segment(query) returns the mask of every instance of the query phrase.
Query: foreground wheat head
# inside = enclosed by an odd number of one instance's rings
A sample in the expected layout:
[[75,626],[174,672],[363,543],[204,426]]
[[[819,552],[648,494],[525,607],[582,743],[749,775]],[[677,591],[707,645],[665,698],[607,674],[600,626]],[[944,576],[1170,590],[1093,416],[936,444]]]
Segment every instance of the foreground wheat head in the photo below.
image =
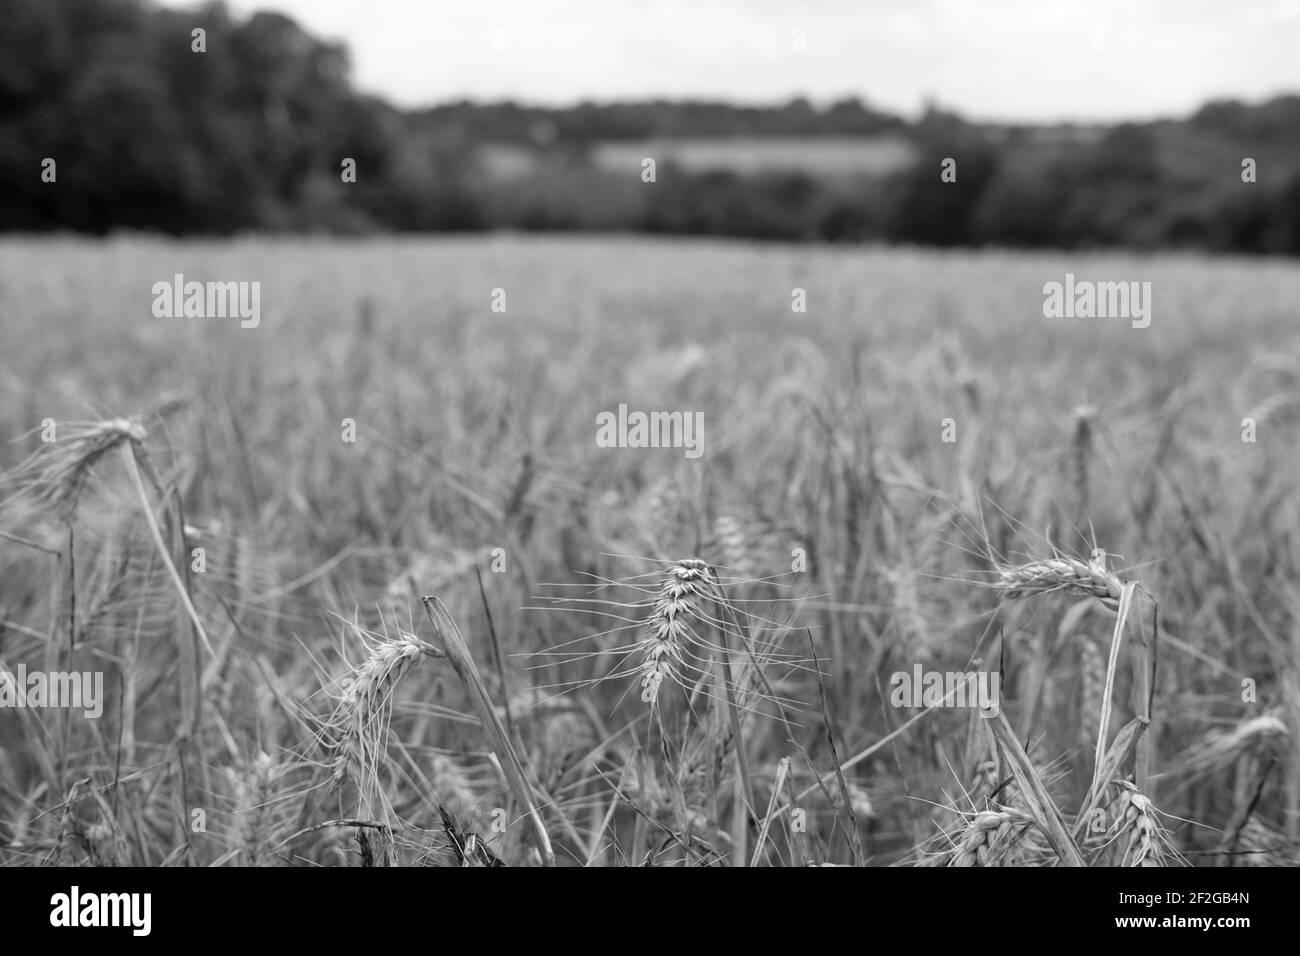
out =
[[396,637],[385,637],[371,643],[367,657],[341,684],[337,704],[329,722],[328,737],[332,750],[331,767],[335,782],[350,778],[360,785],[375,778],[387,735],[392,693],[405,674],[427,656],[437,656],[437,649],[408,633],[399,630]]
[[395,637],[368,635],[356,624],[353,629],[368,649],[366,659],[338,684],[335,707],[327,721],[321,737],[329,753],[328,764],[334,784],[340,786],[350,781],[356,787],[357,813],[362,819],[379,827],[373,834],[364,827],[357,827],[357,840],[364,866],[391,866],[395,861],[389,809],[380,775],[386,751],[394,690],[403,677],[426,656],[439,656],[436,648],[399,629]]
[[1058,556],[1015,566],[998,567],[998,578],[992,586],[1005,597],[1013,599],[1060,591],[1070,591],[1091,595],[1111,610],[1118,610],[1123,584],[1116,575],[1107,570],[1103,554],[1098,553],[1089,563],[1065,556]]
[[[691,670],[701,670],[699,663],[706,659],[710,645],[700,637],[696,629],[697,624],[711,625],[711,620],[705,616],[705,605],[719,596],[716,576],[708,564],[700,559],[681,559],[669,567],[665,573],[638,648],[641,661],[638,672],[641,700],[653,707],[657,704],[661,686],[665,680],[683,684],[683,674]],[[695,653],[704,650],[704,659]]]
[[984,867],[996,865],[1013,840],[1016,825],[1029,826],[1028,816],[1006,809],[996,811],[987,810],[976,813],[969,819],[956,844],[944,859],[945,865],[953,867]]

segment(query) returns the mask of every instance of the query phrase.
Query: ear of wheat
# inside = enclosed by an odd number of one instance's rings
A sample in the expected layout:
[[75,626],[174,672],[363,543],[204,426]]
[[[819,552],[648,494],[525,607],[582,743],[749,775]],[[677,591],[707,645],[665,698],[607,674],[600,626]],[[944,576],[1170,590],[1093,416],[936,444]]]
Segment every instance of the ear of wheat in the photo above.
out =
[[1106,681],[1106,661],[1096,644],[1091,638],[1083,635],[1080,645],[1080,664],[1079,741],[1090,749],[1095,745],[1097,733],[1101,723]]
[[95,422],[61,422],[56,442],[43,445],[16,468],[13,477],[24,493],[29,493],[39,503],[53,508],[66,518],[72,514],[96,464],[113,450],[127,443],[141,449],[147,438],[146,430],[139,424],[125,417]]
[[699,635],[696,625],[713,623],[707,616],[706,603],[719,597],[716,579],[709,565],[700,559],[691,558],[677,561],[666,571],[637,649],[640,662],[637,672],[642,702],[657,706],[661,685],[666,681],[683,684],[687,675],[702,672],[701,663],[708,658],[712,646]]
[[461,766],[452,757],[437,753],[432,759],[429,773],[439,804],[457,820],[471,817],[475,811],[478,801],[474,790]]
[[1070,557],[1057,556],[1016,566],[998,567],[998,577],[992,586],[1006,598],[1013,599],[1062,591],[1068,591],[1090,595],[1112,610],[1118,610],[1123,585],[1118,577],[1106,569],[1104,559],[1096,557],[1087,563]]
[[1098,413],[1097,407],[1089,405],[1079,405],[1074,410],[1074,434],[1072,448],[1073,479],[1076,502],[1076,523],[1081,523],[1088,513],[1090,501],[1089,467],[1093,444],[1093,423]]
[[113,867],[121,865],[127,860],[128,846],[126,836],[115,820],[105,815],[85,829],[85,837],[91,860],[98,865]]
[[1229,730],[1212,730],[1189,748],[1189,756],[1181,770],[1196,779],[1226,767],[1238,759],[1240,754],[1254,748],[1262,749],[1274,746],[1289,737],[1289,729],[1281,717],[1282,712],[1279,707],[1258,716],[1242,721]]
[[1033,822],[1029,815],[1015,808],[1001,807],[962,814],[958,826],[942,837],[951,844],[932,854],[923,852],[921,865],[932,867],[989,867],[1006,865],[1008,855],[1025,834],[1033,828]]
[[712,548],[721,555],[723,565],[735,576],[742,579],[752,579],[758,576],[758,571],[752,559],[751,547],[746,534],[746,530],[738,519],[731,515],[723,514],[714,519]]
[[326,738],[331,748],[331,767],[336,783],[349,777],[364,790],[378,775],[378,765],[387,736],[392,693],[404,675],[426,656],[439,656],[436,648],[406,632],[398,631],[397,637],[386,637],[371,642],[367,658],[340,683],[336,706],[328,724]]
[[1129,780],[1112,781],[1117,790],[1117,797],[1106,810],[1107,827],[1103,835],[1105,846],[1109,847],[1113,865],[1129,867],[1151,867],[1166,866],[1180,861],[1164,827],[1158,819],[1158,812],[1152,801]]
[[[330,768],[336,785],[351,779],[357,790],[359,816],[367,822],[378,816],[381,827],[372,835],[364,826],[356,829],[363,867],[392,865],[395,861],[392,836],[387,826],[388,810],[380,780],[380,765],[386,746],[393,691],[404,676],[426,656],[440,656],[438,649],[399,629],[396,637],[385,637],[369,642],[368,657],[341,682],[335,708],[327,724],[324,738],[330,750]],[[369,640],[359,626],[354,628],[364,641]]]
[[1013,820],[1012,814],[1005,811],[981,811],[970,819],[961,834],[957,846],[952,850],[948,865],[955,867],[993,866],[995,848],[1001,839],[1010,834]]
[[285,770],[269,755],[263,752],[245,766],[236,781],[236,809],[235,846],[240,856],[240,865],[253,866],[266,865],[271,854],[266,848],[276,846],[283,828],[287,804],[280,801],[277,792]]

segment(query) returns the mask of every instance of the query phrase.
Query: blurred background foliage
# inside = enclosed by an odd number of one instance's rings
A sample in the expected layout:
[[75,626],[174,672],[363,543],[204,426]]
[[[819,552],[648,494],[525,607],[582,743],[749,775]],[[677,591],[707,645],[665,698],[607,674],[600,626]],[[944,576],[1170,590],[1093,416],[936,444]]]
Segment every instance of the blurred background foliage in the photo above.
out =
[[[1189,248],[1238,253],[1300,254],[1300,96],[1281,96],[1255,106],[1232,101],[1210,102],[1191,117],[1117,126],[1013,126],[971,122],[933,105],[915,122],[881,112],[853,98],[818,106],[800,98],[770,108],[703,102],[580,103],[566,108],[462,102],[404,111],[351,87],[347,49],[318,39],[275,12],[237,19],[220,3],[178,12],[135,0],[0,0],[0,230],[227,234],[246,231],[342,233],[487,230],[624,231],[797,240],[900,242],[944,246]],[[939,182],[943,158],[957,158],[957,182]],[[1242,158],[1258,161],[1258,183],[1241,182]],[[341,182],[342,158],[356,159],[358,182]],[[57,160],[57,184],[41,182],[41,162]],[[191,31],[206,29],[206,53],[191,52]],[[656,183],[642,183],[642,160],[656,159]]]

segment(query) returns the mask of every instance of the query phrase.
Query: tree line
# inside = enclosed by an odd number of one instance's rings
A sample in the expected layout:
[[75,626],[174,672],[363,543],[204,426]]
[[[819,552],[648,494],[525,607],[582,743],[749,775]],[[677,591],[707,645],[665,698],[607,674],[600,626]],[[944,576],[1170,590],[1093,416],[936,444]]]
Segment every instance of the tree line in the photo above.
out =
[[[652,101],[545,108],[513,103],[452,102],[421,110],[402,110],[352,87],[346,47],[318,39],[285,15],[264,12],[240,19],[216,2],[189,12],[158,8],[144,0],[0,0],[0,230],[68,230],[98,234],[119,230],[222,235],[247,231],[364,233],[378,231],[607,230],[773,239],[1035,247],[1182,247],[1254,253],[1300,254],[1300,96],[1282,96],[1258,105],[1215,101],[1188,118],[1088,129],[991,126],[933,108],[910,122],[849,97],[821,107],[801,98],[766,107],[710,102]],[[831,175],[816,169],[701,168],[664,161],[648,184],[639,161],[620,167],[598,160],[601,144],[654,144],[703,138],[794,139],[811,152],[828,139],[883,137],[908,142],[913,160],[901,168]],[[355,182],[340,171],[346,158],[356,166]],[[511,160],[503,173],[493,156]]]

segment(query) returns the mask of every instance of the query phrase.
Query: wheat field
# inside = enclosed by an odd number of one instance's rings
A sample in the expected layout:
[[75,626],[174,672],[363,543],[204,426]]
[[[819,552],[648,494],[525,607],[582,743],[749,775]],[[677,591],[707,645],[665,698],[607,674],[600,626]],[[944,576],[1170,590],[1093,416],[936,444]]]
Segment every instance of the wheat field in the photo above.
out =
[[[1173,255],[954,253],[600,237],[497,237],[364,240],[4,239],[0,251],[0,669],[102,674],[102,711],[0,706],[0,863],[12,865],[1294,865],[1300,861],[1300,600],[1296,495],[1300,274],[1291,262]],[[1043,285],[1067,276],[1152,282],[1152,321],[1044,318]],[[186,279],[261,282],[261,321],[153,317],[153,283]],[[596,418],[621,406],[699,414],[702,451],[600,446]],[[996,671],[999,712],[891,699],[893,674]]]

